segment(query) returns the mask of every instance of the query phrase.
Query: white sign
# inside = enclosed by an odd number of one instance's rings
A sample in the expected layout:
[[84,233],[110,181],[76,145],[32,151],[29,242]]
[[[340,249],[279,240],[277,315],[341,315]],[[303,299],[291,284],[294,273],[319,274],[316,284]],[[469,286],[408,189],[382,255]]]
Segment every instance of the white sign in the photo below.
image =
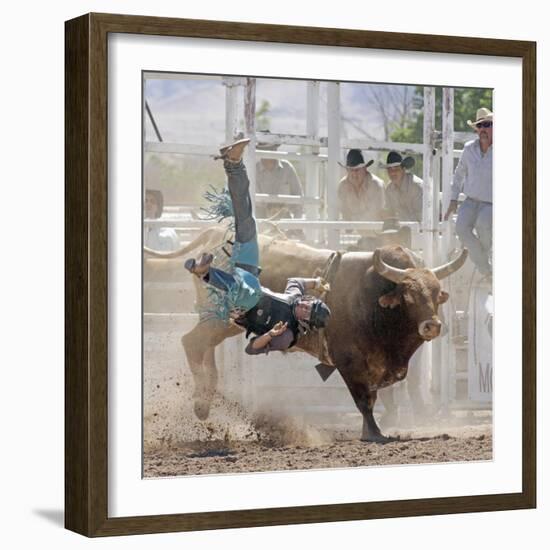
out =
[[470,312],[468,334],[469,345],[468,358],[468,392],[470,400],[483,402],[492,401],[493,387],[493,297],[489,288],[473,287],[470,299]]

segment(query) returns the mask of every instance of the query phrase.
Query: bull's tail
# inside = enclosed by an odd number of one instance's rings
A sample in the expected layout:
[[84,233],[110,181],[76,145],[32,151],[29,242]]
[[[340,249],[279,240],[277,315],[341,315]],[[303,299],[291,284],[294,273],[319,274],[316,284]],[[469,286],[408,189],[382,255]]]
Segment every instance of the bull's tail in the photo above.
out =
[[144,246],[143,251],[144,253],[153,257],[168,259],[177,258],[188,254],[198,248],[205,245],[209,241],[211,233],[216,229],[208,229],[202,232],[192,241],[187,245],[175,251],[169,252],[159,252]]

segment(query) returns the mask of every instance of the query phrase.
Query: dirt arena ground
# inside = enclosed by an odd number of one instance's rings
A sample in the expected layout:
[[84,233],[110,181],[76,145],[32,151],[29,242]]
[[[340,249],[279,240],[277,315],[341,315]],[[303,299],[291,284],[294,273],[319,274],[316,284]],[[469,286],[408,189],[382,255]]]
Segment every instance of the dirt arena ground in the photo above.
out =
[[[385,445],[360,442],[362,420],[342,382],[340,389],[334,376],[325,384],[316,376],[308,377],[308,367],[276,365],[269,367],[266,362],[250,364],[247,371],[229,372],[228,377],[239,386],[250,386],[251,375],[260,372],[264,375],[270,369],[277,382],[284,376],[289,389],[297,387],[297,393],[276,395],[282,391],[277,385],[260,386],[252,383],[256,403],[269,395],[271,402],[261,402],[253,414],[230,397],[216,396],[208,420],[200,421],[194,416],[192,395],[194,384],[179,344],[179,337],[184,331],[184,327],[145,333],[143,445],[144,443],[143,474],[146,478],[190,475],[376,466],[382,465],[480,461],[492,460],[492,418],[490,412],[455,412],[444,419],[432,414],[420,425],[414,426],[405,413],[397,426],[382,426],[385,435],[400,438]],[[320,415],[315,413],[305,417],[297,411],[311,407],[311,400],[321,397],[321,401],[339,391],[348,405],[337,413]],[[297,401],[304,395],[303,382],[316,385],[302,402]],[[232,362],[231,355],[225,355],[226,364]],[[384,408],[375,409],[375,416],[379,416]],[[171,328],[174,321],[170,318],[167,323]],[[235,341],[236,348],[244,344]]]
[[429,426],[402,428],[397,427],[385,429],[386,434],[398,439],[386,444],[366,443],[359,440],[361,421],[359,414],[340,415],[339,422],[322,426],[297,418],[271,417],[262,414],[251,420],[237,404],[228,405],[217,399],[210,419],[202,422],[188,416],[180,427],[187,433],[187,438],[175,437],[164,430],[166,426],[158,426],[163,436],[155,442],[146,442],[144,453],[144,477],[153,477],[229,473],[359,467],[388,465],[492,460],[492,423],[487,415],[472,415]]
[[446,433],[436,436],[404,435],[402,440],[382,445],[361,442],[351,434],[343,432],[335,435],[343,438],[323,445],[278,445],[269,439],[258,442],[238,442],[220,441],[192,442],[173,448],[161,448],[144,452],[144,477],[156,477],[207,474],[337,468],[383,465],[454,462],[492,459],[492,441],[489,429],[469,430],[471,435],[458,431],[453,435]]

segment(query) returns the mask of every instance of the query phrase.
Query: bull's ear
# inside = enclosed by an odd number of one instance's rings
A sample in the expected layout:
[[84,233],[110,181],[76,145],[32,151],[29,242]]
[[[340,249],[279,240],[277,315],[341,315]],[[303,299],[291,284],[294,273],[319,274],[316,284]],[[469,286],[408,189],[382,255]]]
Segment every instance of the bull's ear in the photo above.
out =
[[400,305],[401,299],[401,293],[394,291],[381,296],[378,300],[379,305],[383,308],[388,308],[392,309]]
[[449,293],[443,290],[441,290],[438,296],[438,303],[441,304],[446,303],[449,298]]

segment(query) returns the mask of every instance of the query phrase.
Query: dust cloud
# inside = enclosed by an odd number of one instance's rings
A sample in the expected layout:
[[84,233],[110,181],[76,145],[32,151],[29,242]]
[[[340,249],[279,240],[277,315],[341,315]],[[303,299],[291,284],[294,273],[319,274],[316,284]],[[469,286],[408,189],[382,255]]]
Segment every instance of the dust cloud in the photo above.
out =
[[207,419],[199,421],[193,410],[195,385],[181,343],[181,337],[196,325],[195,294],[191,276],[181,268],[185,258],[179,258],[176,269],[159,263],[151,265],[152,289],[145,287],[143,337],[143,469],[145,477],[155,477],[378,466],[387,465],[491,460],[493,455],[492,420],[491,411],[453,411],[443,416],[435,405],[428,406],[421,418],[414,417],[404,381],[394,394],[400,414],[389,419],[383,406],[382,391],[375,413],[384,433],[396,439],[384,445],[360,441],[362,418],[337,372],[323,383],[313,367],[317,361],[300,353],[272,353],[268,356],[250,357],[242,353],[246,343],[243,335],[228,340],[217,349],[216,358],[219,375],[218,388]]

